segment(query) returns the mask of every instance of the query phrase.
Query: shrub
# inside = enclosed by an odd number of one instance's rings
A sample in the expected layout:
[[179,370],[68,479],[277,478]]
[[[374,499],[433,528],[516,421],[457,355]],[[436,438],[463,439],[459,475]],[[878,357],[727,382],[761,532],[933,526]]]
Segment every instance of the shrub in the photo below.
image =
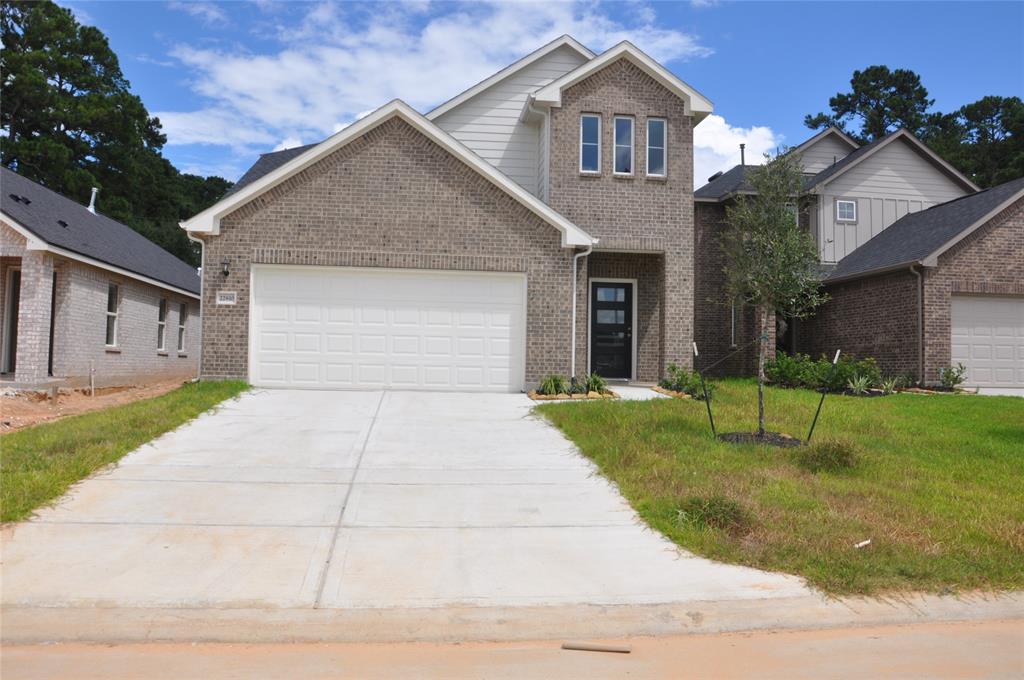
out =
[[773,384],[789,387],[796,387],[805,386],[808,382],[809,374],[812,369],[810,359],[805,355],[790,356],[786,354],[778,354],[774,360],[767,361],[765,365],[766,378]]
[[767,362],[765,368],[766,376],[770,383],[786,387],[802,387],[812,389],[824,389],[831,392],[841,392],[848,389],[851,381],[866,382],[866,389],[879,385],[883,377],[873,357],[859,360],[849,355],[842,355],[835,366],[824,356],[817,360],[812,360],[809,356],[800,354],[792,356],[780,353],[776,358]]
[[545,377],[540,384],[537,390],[538,393],[544,395],[555,395],[568,393],[569,387],[565,378],[556,374],[552,374]]
[[739,535],[749,532],[752,522],[749,514],[740,503],[727,497],[717,495],[706,498],[698,497],[691,497],[683,501],[676,511],[676,519],[679,524],[688,525],[699,528],[709,528],[722,530],[732,535]]
[[893,394],[902,384],[902,379],[898,377],[894,377],[885,379],[880,382],[879,386],[885,395]]
[[583,380],[585,391],[590,392],[605,393],[608,389],[608,385],[607,381],[596,373],[592,373]]
[[855,467],[857,463],[857,456],[853,446],[848,443],[837,440],[824,440],[797,449],[796,458],[799,466],[813,473],[824,471],[829,472],[836,472]]
[[865,395],[870,387],[869,378],[865,375],[856,375],[847,382],[847,387],[850,392],[856,395]]
[[575,394],[586,394],[587,390],[587,385],[586,380],[580,380],[576,378],[572,378],[569,385],[568,392],[570,395]]
[[[667,371],[667,375],[658,383],[662,388],[673,391],[687,394],[696,399],[704,400],[704,390],[701,384],[701,375],[695,371],[690,371],[670,362]],[[709,399],[713,397],[714,385],[707,382],[707,394]]]
[[964,382],[966,378],[966,368],[962,363],[958,363],[955,367],[941,368],[939,372],[940,383],[944,388],[952,390]]

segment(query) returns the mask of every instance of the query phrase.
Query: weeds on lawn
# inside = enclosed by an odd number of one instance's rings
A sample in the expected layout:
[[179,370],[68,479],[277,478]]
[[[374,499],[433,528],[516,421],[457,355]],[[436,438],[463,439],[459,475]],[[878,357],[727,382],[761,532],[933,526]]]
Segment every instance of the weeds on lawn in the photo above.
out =
[[698,497],[691,497],[682,502],[677,511],[677,521],[681,524],[687,524],[696,528],[705,528],[718,529],[735,536],[743,535],[748,532],[752,523],[751,517],[741,504],[734,500],[721,495],[717,495],[706,498]]
[[838,472],[854,468],[858,462],[854,447],[848,443],[838,440],[824,440],[810,445],[797,448],[795,456],[799,466],[813,473],[824,472]]

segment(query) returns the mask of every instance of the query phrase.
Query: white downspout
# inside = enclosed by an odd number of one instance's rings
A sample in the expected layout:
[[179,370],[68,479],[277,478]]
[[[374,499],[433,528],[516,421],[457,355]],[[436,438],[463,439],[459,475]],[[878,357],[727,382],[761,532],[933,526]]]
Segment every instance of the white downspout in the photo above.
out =
[[195,237],[190,233],[186,232],[187,238],[191,241],[199,244],[201,249],[200,274],[200,296],[199,305],[200,309],[199,320],[199,343],[197,370],[195,381],[201,380],[203,349],[203,326],[205,321],[204,308],[205,286],[205,241]]
[[576,357],[577,301],[577,277],[578,263],[579,259],[590,254],[593,250],[593,245],[589,245],[585,250],[574,255],[572,269],[572,293],[571,336],[571,366],[570,379],[576,378]]
[[917,301],[917,347],[919,379],[919,384],[922,388],[925,387],[924,333],[923,287],[923,279],[922,275],[913,264],[909,269],[912,274],[916,277]]

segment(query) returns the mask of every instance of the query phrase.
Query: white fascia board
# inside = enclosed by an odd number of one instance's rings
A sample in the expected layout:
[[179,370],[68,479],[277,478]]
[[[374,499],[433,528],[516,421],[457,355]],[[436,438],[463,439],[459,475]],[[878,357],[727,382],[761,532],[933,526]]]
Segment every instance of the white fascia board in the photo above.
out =
[[393,117],[399,117],[487,179],[561,232],[563,247],[587,246],[596,242],[590,235],[535,197],[457,140],[402,101],[396,99],[335,134],[311,149],[224,199],[192,218],[179,224],[182,228],[193,234],[218,234],[221,218],[273,187],[307,168],[328,155]]
[[430,111],[426,114],[427,120],[433,120],[501,81],[505,79],[554,51],[564,46],[571,48],[588,60],[593,59],[596,54],[568,35],[563,35],[531,53]]
[[790,149],[788,153],[797,154],[801,153],[821,140],[828,136],[833,135],[837,136],[840,140],[850,146],[851,150],[855,150],[861,146],[847,134],[835,127],[829,127],[795,147]]
[[572,86],[620,58],[626,58],[680,98],[686,103],[686,113],[694,117],[698,122],[713,111],[713,103],[698,91],[680,79],[629,42],[623,41],[560,78],[534,92],[534,101],[538,104],[556,107],[561,106],[562,91]]
[[26,238],[26,249],[46,252],[125,276],[153,286],[196,299],[201,299],[198,294],[177,287],[93,258],[54,245],[40,239],[5,213],[0,213],[0,220],[15,231]]
[[921,262],[924,266],[933,267],[938,266],[938,259],[941,255],[995,218],[999,214],[1017,202],[1024,198],[1024,189],[1022,189],[951,239],[921,260]]

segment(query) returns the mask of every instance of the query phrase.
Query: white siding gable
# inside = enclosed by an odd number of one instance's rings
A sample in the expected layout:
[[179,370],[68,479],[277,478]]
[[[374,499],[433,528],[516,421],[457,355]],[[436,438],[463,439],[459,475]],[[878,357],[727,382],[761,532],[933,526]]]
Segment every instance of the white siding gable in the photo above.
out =
[[[837,262],[901,217],[965,195],[970,192],[913,149],[907,141],[895,140],[823,186],[819,206],[821,236],[819,240],[822,260],[826,262]],[[836,200],[855,200],[857,204],[857,218],[855,222],[836,222]]]
[[843,141],[836,134],[831,134],[824,137],[805,149],[800,154],[803,167],[805,173],[818,173],[842,159],[854,150],[851,146]]
[[571,47],[562,46],[479,93],[433,120],[439,126],[531,193],[543,197],[541,167],[545,151],[542,125],[538,123],[522,123],[519,118],[528,95],[583,64],[587,59]]

